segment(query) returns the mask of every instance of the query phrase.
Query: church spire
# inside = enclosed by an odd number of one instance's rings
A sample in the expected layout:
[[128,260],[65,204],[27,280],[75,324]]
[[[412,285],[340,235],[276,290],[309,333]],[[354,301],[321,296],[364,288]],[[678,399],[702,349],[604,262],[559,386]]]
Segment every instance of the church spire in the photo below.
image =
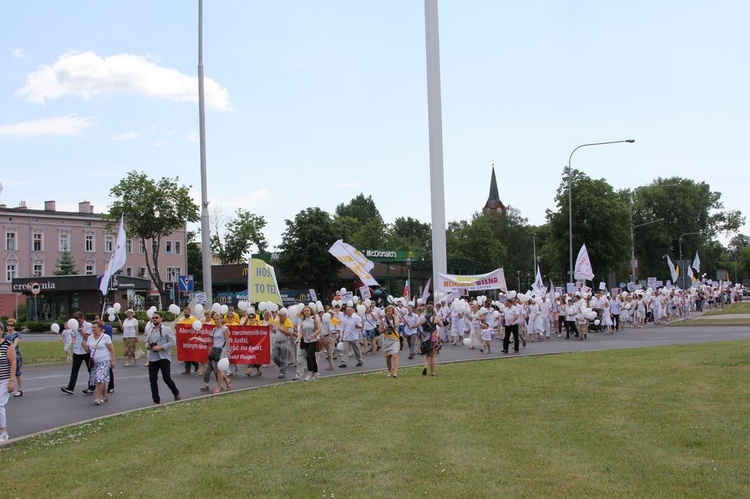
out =
[[499,196],[494,165],[494,160],[492,166],[492,171],[490,183],[490,189],[488,199],[483,209],[484,210],[494,211],[500,213],[504,212],[505,208],[504,204],[500,201]]

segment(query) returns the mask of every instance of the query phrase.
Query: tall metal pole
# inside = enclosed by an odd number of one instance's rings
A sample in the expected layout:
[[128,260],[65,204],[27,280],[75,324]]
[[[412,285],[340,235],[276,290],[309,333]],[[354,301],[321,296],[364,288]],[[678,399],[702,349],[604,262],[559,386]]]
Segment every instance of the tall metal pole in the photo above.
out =
[[625,140],[611,141],[583,144],[578,146],[572,151],[570,155],[567,169],[568,173],[568,190],[569,232],[569,282],[574,283],[573,241],[572,222],[572,158],[574,153],[579,149],[585,147],[624,143],[634,143],[635,139],[627,139]]
[[201,239],[203,282],[203,288],[209,304],[212,302],[212,279],[211,266],[212,256],[210,242],[210,230],[208,206],[206,152],[205,119],[204,78],[202,48],[203,0],[199,0],[198,46],[198,68],[199,100],[199,122],[200,144],[201,190]]
[[430,169],[431,215],[432,235],[433,289],[438,289],[438,273],[447,273],[446,229],[444,187],[441,101],[439,38],[438,7],[437,0],[425,0],[425,21],[428,115]]

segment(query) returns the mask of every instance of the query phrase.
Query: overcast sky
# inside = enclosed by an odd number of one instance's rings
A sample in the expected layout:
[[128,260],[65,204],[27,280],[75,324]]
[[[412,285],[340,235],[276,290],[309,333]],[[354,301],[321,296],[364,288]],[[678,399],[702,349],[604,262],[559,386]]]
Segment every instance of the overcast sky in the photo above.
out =
[[[571,151],[579,144],[633,138],[635,143],[586,148],[575,153],[572,166],[623,189],[675,175],[707,182],[722,195],[726,208],[744,210],[746,204],[750,82],[748,64],[750,1],[551,1],[443,0],[439,2],[441,54],[446,220],[469,219],[487,200],[492,163],[497,171],[501,201],[518,208],[531,224],[543,224]],[[206,0],[204,7],[204,61],[206,81],[208,190],[211,203],[230,212],[241,206],[267,219],[266,236],[272,247],[280,243],[285,221],[311,205],[328,211],[362,193],[372,196],[387,223],[402,215],[429,221],[429,170],[423,1],[295,0]],[[109,189],[129,170],[144,171],[154,178],[178,175],[200,201],[197,84],[197,0],[41,1],[5,3],[0,21],[0,128],[2,204],[43,209],[45,200],[56,200],[59,210],[77,210],[78,201],[89,200],[100,213],[110,206]]]

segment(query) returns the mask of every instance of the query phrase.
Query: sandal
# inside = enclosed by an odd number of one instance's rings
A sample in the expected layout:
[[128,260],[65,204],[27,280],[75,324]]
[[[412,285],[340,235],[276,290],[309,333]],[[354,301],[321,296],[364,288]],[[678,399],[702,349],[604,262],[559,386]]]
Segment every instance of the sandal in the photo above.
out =
[[98,399],[96,399],[94,403],[98,406],[101,405],[102,402]]
[[217,387],[217,388],[213,390],[213,394],[219,394],[221,391],[221,387]]

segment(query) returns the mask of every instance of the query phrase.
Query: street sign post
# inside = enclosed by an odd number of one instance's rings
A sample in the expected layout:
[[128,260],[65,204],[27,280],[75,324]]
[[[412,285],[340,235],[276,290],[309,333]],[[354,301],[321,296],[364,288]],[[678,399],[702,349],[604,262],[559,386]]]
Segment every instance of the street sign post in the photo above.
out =
[[194,275],[179,275],[178,278],[178,290],[181,292],[194,292]]

